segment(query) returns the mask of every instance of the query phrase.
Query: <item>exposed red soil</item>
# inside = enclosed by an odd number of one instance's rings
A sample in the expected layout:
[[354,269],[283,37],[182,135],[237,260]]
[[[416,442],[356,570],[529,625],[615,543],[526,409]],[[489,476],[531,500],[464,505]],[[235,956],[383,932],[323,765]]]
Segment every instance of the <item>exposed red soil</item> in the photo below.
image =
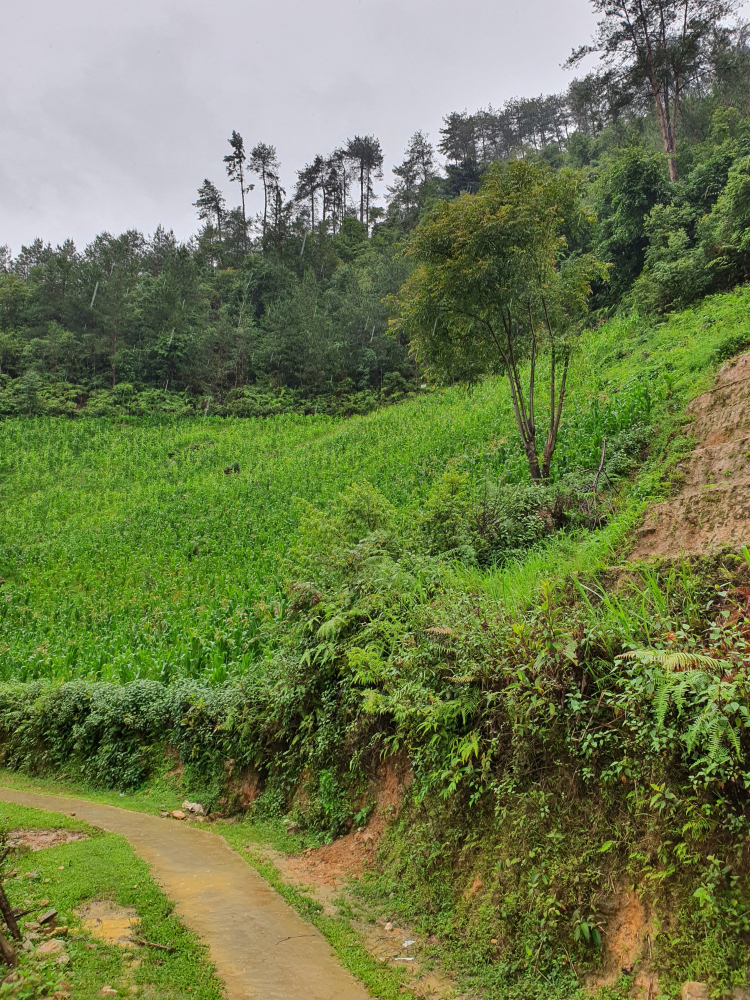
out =
[[370,788],[370,794],[375,798],[375,805],[365,827],[351,832],[330,844],[314,849],[310,849],[296,857],[287,858],[283,866],[286,874],[305,884],[332,887],[340,885],[348,878],[360,875],[371,861],[386,826],[397,813],[412,776],[407,764],[390,760],[381,766]]
[[[336,915],[335,899],[340,896],[345,882],[362,874],[374,859],[375,852],[386,827],[397,814],[412,776],[407,760],[391,759],[381,765],[369,789],[369,794],[376,802],[365,828],[354,830],[330,844],[290,857],[268,849],[260,851],[279,871],[285,880],[308,887],[330,916]],[[454,982],[446,976],[427,968],[421,953],[425,944],[423,936],[390,922],[384,916],[376,922],[353,921],[355,928],[361,935],[368,952],[379,961],[405,969],[409,974],[409,989],[414,996],[430,1000],[461,1000]],[[405,940],[411,943],[404,948]]]
[[638,1000],[651,1000],[658,995],[658,980],[650,969],[651,942],[654,931],[653,916],[648,908],[631,888],[621,887],[601,897],[598,906],[604,921],[602,928],[602,962],[600,971],[586,978],[586,985],[593,989],[613,985],[623,973],[635,973],[631,995]]
[[750,352],[723,366],[718,373],[716,385],[690,402],[685,411],[694,418],[691,428],[697,447],[677,467],[683,478],[680,490],[674,497],[651,508],[637,534],[637,545],[630,558],[637,559],[675,557],[681,553],[710,555],[724,548],[737,548],[750,543],[750,476],[748,468],[748,452],[750,448]]
[[89,835],[83,832],[63,829],[51,829],[19,828],[8,831],[7,838],[7,845],[15,848],[21,847],[36,851],[66,843],[89,839]]

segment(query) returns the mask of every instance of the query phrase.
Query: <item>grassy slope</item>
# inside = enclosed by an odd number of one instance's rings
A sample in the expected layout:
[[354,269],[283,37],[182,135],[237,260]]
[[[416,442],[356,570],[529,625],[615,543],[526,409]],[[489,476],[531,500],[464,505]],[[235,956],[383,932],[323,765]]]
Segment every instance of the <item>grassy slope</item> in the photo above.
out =
[[[0,610],[0,647],[3,676],[169,677],[179,673],[218,681],[253,655],[253,600],[272,591],[295,524],[294,496],[324,504],[351,482],[368,478],[407,514],[451,458],[474,474],[516,480],[524,475],[505,382],[491,379],[470,394],[457,387],[350,421],[295,417],[242,421],[196,420],[167,424],[134,421],[19,419],[0,423],[0,574],[6,578]],[[558,471],[595,465],[602,436],[667,409],[676,410],[710,378],[712,352],[725,337],[748,329],[748,290],[714,299],[652,328],[635,319],[613,321],[586,336],[571,375],[568,406],[557,458]],[[514,584],[514,568],[472,581],[501,594],[525,587],[528,565]],[[596,542],[598,555],[620,537],[622,526]],[[223,473],[237,461],[240,475]],[[546,572],[546,557],[540,556],[538,573]],[[570,559],[587,558],[577,546]]]
[[[21,954],[21,971],[29,986],[0,987],[0,996],[34,998],[48,994],[42,985],[52,985],[63,976],[76,1000],[93,1000],[101,995],[102,986],[109,985],[125,996],[134,985],[139,995],[167,1000],[188,995],[205,1000],[220,1000],[223,991],[207,959],[205,947],[172,914],[172,905],[149,876],[147,865],[133,853],[124,838],[95,830],[70,817],[4,802],[0,804],[0,828],[60,828],[89,831],[91,839],[24,854],[11,862],[20,875],[4,881],[11,904],[28,908],[24,902],[46,899],[58,910],[58,923],[70,926],[71,934],[66,947],[72,961],[61,969],[52,960],[41,966],[27,953]],[[143,936],[148,940],[175,946],[175,952],[138,951],[139,965],[133,968],[127,951],[101,942],[94,948],[85,947],[92,942],[73,912],[85,902],[100,898],[110,899],[120,906],[134,907],[140,917]],[[29,872],[38,873],[32,878],[26,877]]]

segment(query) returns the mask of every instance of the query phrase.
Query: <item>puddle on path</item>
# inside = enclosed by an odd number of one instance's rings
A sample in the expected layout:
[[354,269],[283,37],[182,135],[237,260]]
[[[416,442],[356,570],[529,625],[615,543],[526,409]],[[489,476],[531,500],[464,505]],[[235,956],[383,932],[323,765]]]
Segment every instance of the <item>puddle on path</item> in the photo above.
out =
[[119,906],[110,901],[102,900],[86,904],[74,912],[82,919],[83,925],[93,936],[108,943],[118,945],[124,948],[132,948],[134,944],[131,934],[131,924],[138,920],[135,908]]

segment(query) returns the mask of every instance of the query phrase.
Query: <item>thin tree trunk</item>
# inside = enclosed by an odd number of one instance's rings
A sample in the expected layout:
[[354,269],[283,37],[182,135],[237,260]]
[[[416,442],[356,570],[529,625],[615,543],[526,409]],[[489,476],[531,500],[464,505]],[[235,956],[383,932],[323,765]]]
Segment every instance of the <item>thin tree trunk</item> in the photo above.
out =
[[[663,141],[664,149],[668,159],[670,178],[674,183],[678,179],[674,138],[672,134],[668,103],[668,82],[665,87],[667,104],[666,108],[662,100],[655,68],[652,44],[648,29],[648,22],[641,2],[638,7],[641,13],[641,21],[643,25],[643,34],[646,45],[649,83],[651,88]],[[638,44],[636,34],[628,19],[628,25],[633,43],[636,48]]]
[[[486,323],[502,359],[509,381],[513,406],[517,424],[527,458],[530,474],[533,481],[538,482],[542,479],[540,471],[535,438],[535,430],[532,411],[529,418],[526,413],[523,394],[523,389],[512,349],[512,315],[502,319],[505,326],[508,349],[507,354],[503,349],[497,336],[491,324]],[[530,385],[530,398],[533,403],[533,389]]]
[[18,965],[18,958],[14,949],[0,931],[0,959],[8,966],[15,969]]
[[370,200],[370,192],[371,188],[370,181],[370,171],[369,166],[367,170],[366,198],[366,222],[368,235],[369,237],[369,222]]
[[13,938],[18,941],[22,941],[22,936],[20,931],[11,906],[4,891],[2,885],[0,885],[0,910],[10,933]]
[[265,167],[264,166],[262,173],[262,180],[264,191],[264,206],[263,229],[263,236],[265,239],[267,228],[267,219],[268,197],[268,191]]
[[241,162],[239,168],[241,191],[241,198],[243,222],[243,249],[246,253],[247,247],[247,225],[245,200],[244,175]]
[[552,419],[546,442],[543,456],[542,477],[545,481],[549,478],[552,459],[555,451],[559,429],[565,393],[570,356],[568,351],[565,358],[556,411],[554,407],[554,396],[552,400]]

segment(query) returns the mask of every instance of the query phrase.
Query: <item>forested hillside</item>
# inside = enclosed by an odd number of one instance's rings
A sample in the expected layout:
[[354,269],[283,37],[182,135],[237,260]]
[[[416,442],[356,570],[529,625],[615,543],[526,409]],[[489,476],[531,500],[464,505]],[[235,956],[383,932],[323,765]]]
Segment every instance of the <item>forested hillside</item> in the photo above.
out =
[[[418,130],[393,170],[394,183],[382,191],[384,153],[376,136],[359,134],[298,169],[294,191],[283,190],[274,146],[231,134],[225,156],[216,149],[217,175],[201,184],[195,202],[200,228],[186,244],[160,226],[151,235],[102,233],[83,249],[68,241],[53,249],[40,237],[14,254],[6,247],[0,254],[0,414],[216,413],[243,416],[288,412],[360,413],[422,385],[423,377],[405,334],[388,336],[389,298],[397,292],[415,265],[404,252],[414,227],[442,202],[479,189],[493,164],[523,159],[555,173],[575,174],[585,218],[565,232],[567,260],[589,253],[609,266],[607,279],[595,280],[591,311],[603,316],[622,306],[658,315],[745,279],[750,225],[750,61],[745,28],[725,20],[733,4],[714,0],[692,6],[690,24],[667,24],[653,73],[642,65],[640,41],[611,35],[607,10],[594,48],[605,56],[603,68],[573,80],[564,94],[510,100],[501,107],[448,113],[435,143]],[[262,211],[249,218],[246,197],[252,184],[262,193]],[[215,182],[226,170],[226,192]]]

